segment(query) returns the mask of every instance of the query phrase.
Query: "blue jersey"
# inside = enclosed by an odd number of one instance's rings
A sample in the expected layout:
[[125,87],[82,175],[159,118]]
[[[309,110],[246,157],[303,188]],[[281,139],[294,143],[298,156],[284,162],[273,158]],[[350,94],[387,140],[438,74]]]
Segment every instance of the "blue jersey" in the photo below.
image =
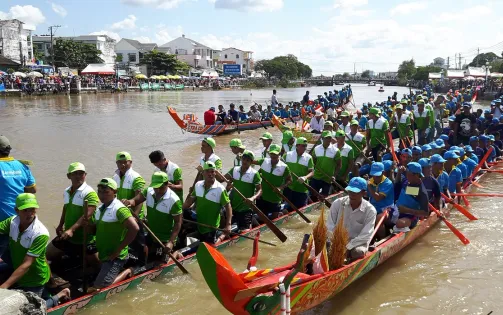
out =
[[379,184],[375,185],[372,177],[369,181],[369,185],[373,188],[373,190],[377,193],[385,196],[385,198],[379,201],[375,200],[371,195],[369,201],[375,208],[378,214],[383,212],[383,210],[393,205],[394,205],[394,185],[390,179],[383,176],[385,178]]
[[464,179],[468,178],[470,174],[468,174],[468,170],[465,164],[461,163],[456,166],[456,167],[461,170],[462,175],[463,179]]
[[16,215],[14,208],[16,199],[19,194],[23,193],[25,188],[33,187],[35,184],[35,180],[28,166],[27,166],[11,157],[4,158],[0,158],[0,190],[1,194],[0,201],[0,222],[12,216]]
[[442,172],[436,179],[439,185],[441,193],[442,192],[446,192],[449,188],[449,175],[444,171],[442,171]]
[[470,159],[476,162],[477,166],[479,162],[479,157],[478,159],[477,155],[473,154],[470,156],[469,155],[469,159]]
[[293,117],[298,117],[299,115],[299,111],[295,109],[291,109],[290,112],[290,116]]
[[282,109],[280,110],[281,116],[279,117],[284,118],[289,118],[290,116],[289,117],[289,112],[284,109]]
[[478,163],[473,160],[469,158],[466,158],[462,163],[467,167],[468,175],[469,177],[473,172]]
[[368,121],[367,117],[363,116],[362,116],[359,121],[359,127],[363,130],[367,129],[366,128],[367,123]]
[[452,171],[449,174],[448,172],[449,178],[449,185],[448,185],[450,193],[456,193],[456,187],[457,183],[462,183],[463,179],[461,170],[459,168],[455,167],[454,167]]
[[[400,193],[399,197],[396,203],[396,207],[403,206],[416,210],[428,211],[428,197],[425,186],[421,182],[420,186],[416,185],[409,184],[406,186],[404,186]],[[418,187],[419,191],[417,195],[412,195],[407,193],[407,187]]]

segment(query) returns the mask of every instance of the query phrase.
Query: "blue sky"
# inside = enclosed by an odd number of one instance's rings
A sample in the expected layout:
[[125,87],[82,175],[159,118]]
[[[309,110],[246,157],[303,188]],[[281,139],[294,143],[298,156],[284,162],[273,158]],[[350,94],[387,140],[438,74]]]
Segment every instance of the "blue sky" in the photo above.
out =
[[396,71],[399,63],[406,59],[414,58],[419,65],[429,64],[435,57],[451,58],[451,65],[454,54],[461,53],[468,63],[474,58],[478,46],[482,52],[493,51],[499,55],[503,49],[503,17],[497,12],[502,12],[503,1],[448,0],[432,1],[362,0],[100,0],[56,0],[52,1],[34,0],[1,0],[0,5],[0,19],[17,18],[35,27],[34,34],[46,34],[49,25],[62,25],[56,35],[106,34],[117,39],[123,37],[162,44],[183,34],[216,49],[231,47],[254,51],[255,60],[291,53],[313,68],[315,74],[329,75],[341,72],[366,69],[377,71]]

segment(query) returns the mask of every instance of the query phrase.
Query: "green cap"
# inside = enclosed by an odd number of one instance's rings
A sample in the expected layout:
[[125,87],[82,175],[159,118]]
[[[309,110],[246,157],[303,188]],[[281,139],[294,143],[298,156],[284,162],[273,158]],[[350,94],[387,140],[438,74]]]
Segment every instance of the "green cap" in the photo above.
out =
[[71,163],[68,168],[67,174],[70,174],[77,171],[82,171],[86,172],[85,167],[82,163],[78,162],[73,162],[75,163]]
[[400,103],[403,104],[408,104],[408,103],[407,99],[402,99]]
[[212,149],[215,149],[216,145],[216,143],[214,139],[210,137],[208,137],[203,140],[203,141],[207,143]]
[[325,130],[327,131],[323,131],[321,135],[322,138],[326,138],[328,137],[333,138],[333,135],[331,131]]
[[4,149],[10,147],[10,142],[7,137],[6,137],[2,135],[0,135],[0,149]]
[[351,119],[350,126],[355,125],[359,125],[359,122],[357,120],[353,119],[352,121]]
[[255,157],[253,152],[248,150],[245,150],[242,155],[243,157],[246,156],[252,160],[252,161],[255,160]]
[[329,125],[327,126],[332,126],[333,128],[333,122],[331,121],[327,121],[323,124],[326,126]]
[[299,145],[299,144],[306,145],[308,144],[308,142],[306,138],[304,137],[301,137],[297,138],[296,144]]
[[116,157],[116,161],[132,161],[132,157],[131,157],[130,153],[123,151],[118,153],[117,153]]
[[425,104],[424,100],[422,99],[421,99],[417,101],[417,104]]
[[231,146],[229,147],[236,147],[240,149],[244,149],[247,148],[243,145],[241,140],[237,138],[235,138],[231,140],[229,145]]
[[272,140],[273,138],[271,134],[272,133],[266,132],[260,137],[260,139],[265,140]]
[[275,144],[271,144],[269,147],[269,148],[268,152],[273,154],[280,154],[281,150],[281,147],[279,145]]
[[102,178],[98,184],[98,186],[105,186],[110,188],[114,190],[117,190],[117,183],[111,178]]
[[208,161],[206,162],[205,162],[203,166],[203,170],[215,170],[216,168],[215,164],[213,162],[209,161]]
[[417,95],[416,98],[416,100],[423,99],[422,95]]
[[293,132],[289,130],[288,130],[283,133],[282,142],[283,144],[287,144],[289,140],[293,138]]
[[35,195],[31,193],[22,193],[17,196],[15,203],[17,209],[19,210],[23,210],[31,208],[39,208],[39,206]]
[[150,187],[154,188],[158,188],[162,186],[165,183],[169,181],[168,175],[164,172],[160,171],[156,172],[154,172],[151,178],[151,182]]
[[370,109],[369,112],[369,113],[377,115],[380,115],[380,110],[377,108],[374,107]]
[[342,117],[349,117],[350,116],[348,111],[344,111],[339,115]]
[[336,137],[345,137],[346,134],[344,130],[340,129],[338,129],[335,134]]
[[403,106],[401,104],[397,104],[395,107],[395,109],[403,109]]

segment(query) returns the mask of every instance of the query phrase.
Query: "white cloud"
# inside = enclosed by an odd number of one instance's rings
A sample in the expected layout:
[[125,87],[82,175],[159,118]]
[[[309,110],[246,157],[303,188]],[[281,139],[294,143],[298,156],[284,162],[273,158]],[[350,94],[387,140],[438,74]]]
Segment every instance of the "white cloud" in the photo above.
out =
[[254,11],[258,12],[269,11],[273,11],[278,10],[282,8],[284,4],[284,0],[209,0],[210,3],[214,3],[216,9],[227,9],[241,11]]
[[98,31],[90,33],[89,35],[106,35],[113,39],[114,39],[118,42],[121,38],[121,36],[117,33],[109,31],[103,30],[99,31]]
[[140,42],[141,43],[150,43],[152,42],[150,38],[147,36],[136,36],[138,37],[134,37],[132,38]]
[[153,6],[157,8],[166,9],[171,9],[176,7],[180,4],[187,1],[188,0],[121,0],[122,3],[134,6]]
[[419,1],[417,2],[412,2],[400,4],[396,6],[390,10],[390,14],[393,16],[398,14],[401,15],[409,14],[410,13],[423,10],[427,8],[428,6],[427,2]]
[[179,25],[175,27],[168,27],[163,24],[159,24],[158,26],[157,24],[157,30],[155,34],[155,41],[158,45],[162,45],[182,35],[183,34],[183,30],[182,26]]
[[26,28],[31,29],[35,29],[37,25],[41,24],[41,23],[45,22],[45,17],[39,8],[35,7],[31,5],[19,6],[21,5],[16,5],[11,7],[7,13],[0,11],[0,19],[17,19],[25,23]]
[[[437,19],[444,22],[449,21],[453,21],[460,20],[460,17],[464,17],[464,19],[468,19],[472,18],[478,20],[486,16],[491,15],[493,11],[488,6],[479,5],[464,9],[455,13],[444,13],[440,14]],[[495,23],[496,26],[500,24]]]
[[113,23],[110,28],[111,30],[115,31],[119,31],[129,29],[133,29],[136,27],[135,23],[137,19],[134,15],[128,15],[124,20],[117,22]]
[[333,8],[337,9],[338,8],[346,9],[349,8],[353,8],[363,6],[368,4],[368,0],[336,0],[333,6]]
[[52,10],[57,14],[62,17],[65,17],[67,14],[67,10],[63,7],[62,6],[55,3],[51,3]]

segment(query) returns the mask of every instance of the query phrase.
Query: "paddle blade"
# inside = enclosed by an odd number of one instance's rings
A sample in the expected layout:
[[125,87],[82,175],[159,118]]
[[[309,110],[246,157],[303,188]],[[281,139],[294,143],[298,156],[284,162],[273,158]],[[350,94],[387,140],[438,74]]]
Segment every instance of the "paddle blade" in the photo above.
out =
[[462,243],[466,245],[470,243],[470,241],[457,229],[441,214],[439,210],[436,209],[433,205],[429,204],[429,209],[437,214],[437,215],[448,227],[460,240]]
[[467,209],[460,205],[456,203],[452,203],[452,204],[455,208],[469,219],[472,220],[478,220],[475,216],[470,213]]

